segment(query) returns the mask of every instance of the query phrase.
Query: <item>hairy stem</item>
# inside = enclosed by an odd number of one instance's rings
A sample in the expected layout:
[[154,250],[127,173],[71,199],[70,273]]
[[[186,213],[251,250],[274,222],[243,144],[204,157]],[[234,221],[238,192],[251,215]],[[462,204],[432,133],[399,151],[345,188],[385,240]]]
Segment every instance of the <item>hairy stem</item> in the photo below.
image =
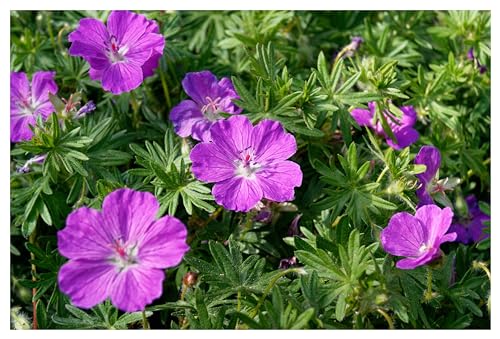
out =
[[425,301],[430,301],[432,298],[432,293],[433,295],[432,288],[432,268],[428,266],[427,269],[427,289],[424,296]]
[[143,329],[150,329],[150,326],[146,316],[145,310],[143,310],[142,313],[142,317]]

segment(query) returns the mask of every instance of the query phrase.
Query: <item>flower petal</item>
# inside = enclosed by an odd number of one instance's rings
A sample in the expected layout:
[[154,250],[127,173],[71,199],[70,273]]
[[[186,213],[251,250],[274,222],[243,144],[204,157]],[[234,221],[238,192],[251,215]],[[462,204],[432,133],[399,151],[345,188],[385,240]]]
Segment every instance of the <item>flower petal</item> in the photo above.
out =
[[292,156],[296,152],[297,148],[296,142],[294,137],[291,133],[286,133],[281,124],[276,121],[266,119],[263,120],[253,128],[252,137],[252,142],[256,157],[255,161],[258,163],[263,164],[275,161],[285,160]]
[[112,249],[111,245],[115,239],[113,233],[104,223],[100,212],[91,208],[82,207],[68,214],[66,222],[66,227],[57,233],[58,243],[58,247],[60,254],[67,258],[74,259],[100,259],[109,257],[112,253]]
[[208,142],[212,141],[210,130],[214,123],[214,122],[211,121],[206,119],[200,119],[193,124],[191,137],[196,140],[204,142]]
[[18,142],[27,140],[31,140],[33,136],[33,133],[29,126],[30,125],[35,125],[36,121],[33,115],[26,115],[22,116],[18,115],[11,115],[10,128],[10,136],[11,142]]
[[219,108],[220,110],[226,113],[233,114],[240,114],[243,109],[239,107],[232,102],[233,99],[240,99],[240,98],[235,89],[230,79],[224,76],[218,83],[219,89],[219,96],[223,99],[220,101]]
[[393,131],[397,141],[397,143],[394,143],[391,138],[387,138],[386,141],[388,145],[397,150],[402,149],[416,142],[419,138],[419,134],[416,130],[411,127],[395,127]]
[[363,109],[358,108],[351,110],[351,115],[360,127],[361,126],[365,126],[373,128],[374,127],[372,121],[373,117],[373,113],[371,111]]
[[204,117],[198,105],[194,101],[190,100],[184,100],[170,110],[169,118],[173,124],[175,133],[182,137],[189,137],[192,133],[192,128],[194,123],[204,118]]
[[143,77],[145,78],[153,75],[155,70],[158,67],[159,63],[160,58],[161,60],[162,54],[154,52],[151,55],[144,63],[142,66],[143,73]]
[[423,146],[415,157],[414,164],[423,164],[427,167],[425,173],[417,174],[416,176],[425,186],[432,181],[436,174],[440,166],[441,162],[441,156],[439,151],[436,147],[432,146]]
[[463,225],[459,223],[453,223],[448,230],[448,234],[453,233],[457,234],[456,235],[456,241],[464,244],[468,244],[471,241],[468,230],[467,230],[466,226]]
[[11,72],[10,79],[10,90],[11,110],[16,107],[16,104],[18,101],[22,102],[28,99],[30,91],[30,85],[26,73],[22,72]]
[[256,180],[247,179],[242,177],[234,177],[215,184],[212,190],[216,202],[226,208],[230,210],[246,212],[253,208],[262,198],[263,194],[261,188]]
[[442,209],[435,205],[426,205],[417,209],[415,214],[415,218],[419,219],[424,226],[426,227],[428,236],[428,240],[427,245],[434,247],[439,248],[442,241],[442,237],[446,234],[451,224],[453,216],[453,213],[449,207]]
[[148,192],[141,192],[126,188],[122,188],[114,191],[105,197],[102,207],[102,219],[105,223],[104,227],[108,230],[111,237],[115,240],[120,239],[124,242],[130,241],[136,241],[142,237],[146,233],[148,229],[156,220],[156,215],[160,206],[154,195]]
[[299,187],[302,182],[302,172],[299,165],[290,161],[284,161],[269,165],[268,165],[256,174],[258,182],[262,189],[264,198],[274,201],[279,202],[289,201],[294,199],[294,187]]
[[34,112],[34,116],[36,116],[41,115],[44,119],[42,120],[46,120],[49,116],[51,113],[55,112],[55,108],[54,107],[50,101],[45,101],[45,102],[41,104],[36,107],[36,111]]
[[124,92],[128,92],[138,87],[142,83],[143,79],[142,68],[138,65],[134,63],[119,62],[111,65],[103,71],[102,78],[102,85],[104,90],[109,91],[116,95]]
[[103,70],[99,70],[92,68],[90,68],[89,73],[90,78],[93,80],[100,81],[102,80],[102,76]]
[[406,212],[401,212],[393,215],[390,220],[388,226],[381,232],[380,237],[382,245],[385,251],[393,255],[400,256],[418,257],[421,255],[420,250],[421,246],[427,243],[428,236],[428,232],[427,230],[420,220]]
[[191,72],[187,73],[182,81],[182,85],[185,91],[193,100],[199,104],[204,105],[206,100],[206,96],[212,97],[211,94],[212,87],[217,88],[217,80],[216,76],[209,71],[202,71],[200,72]]
[[422,255],[418,257],[414,258],[407,258],[399,260],[396,264],[396,267],[400,269],[413,269],[419,266],[421,266],[435,259],[440,256],[439,253],[439,248],[431,248]]
[[115,267],[103,260],[95,260],[80,259],[76,260],[72,260],[63,265],[59,271],[58,276],[59,289],[70,297],[71,302],[76,306],[82,308],[90,308],[104,301],[110,295],[110,289],[117,274]]
[[227,157],[231,159],[238,159],[241,152],[245,150],[252,145],[252,124],[246,116],[239,115],[235,115],[225,120],[219,120],[211,127],[210,131],[212,140]]
[[56,94],[58,90],[58,87],[54,80],[55,72],[51,71],[38,71],[33,74],[32,83],[31,82],[32,96],[34,102],[39,103],[47,102],[49,99],[49,93]]
[[149,25],[147,18],[143,15],[124,10],[115,10],[110,13],[107,22],[107,27],[111,35],[114,35],[117,41],[119,46],[128,46],[129,48],[135,45],[144,34]]
[[488,228],[489,227],[482,222],[481,218],[477,218],[472,219],[469,225],[469,233],[472,241],[474,242],[478,242],[485,239],[489,238],[489,234],[485,232]]
[[141,266],[142,265],[154,268],[164,268],[176,266],[180,263],[184,255],[190,249],[186,243],[187,231],[186,227],[181,221],[174,217],[168,216],[164,216],[151,225],[144,237],[140,242],[138,255]]
[[126,312],[132,312],[144,310],[146,306],[162,295],[163,281],[165,277],[163,270],[140,267],[134,267],[122,272],[116,277],[115,282],[112,288],[111,297],[112,303],[119,309]]
[[413,106],[404,106],[399,108],[402,111],[403,115],[401,119],[401,125],[404,126],[413,126],[416,122],[417,118],[417,114]]
[[217,182],[229,179],[235,176],[235,167],[231,158],[225,157],[217,145],[210,143],[198,143],[192,150],[190,154],[190,158],[192,162],[192,172],[197,179],[206,182]]
[[84,18],[79,21],[79,25],[76,30],[69,34],[68,39],[72,43],[69,49],[69,54],[75,56],[81,56],[86,59],[92,57],[102,57],[107,47],[106,45],[110,38],[109,34],[104,24],[99,20],[92,18]]

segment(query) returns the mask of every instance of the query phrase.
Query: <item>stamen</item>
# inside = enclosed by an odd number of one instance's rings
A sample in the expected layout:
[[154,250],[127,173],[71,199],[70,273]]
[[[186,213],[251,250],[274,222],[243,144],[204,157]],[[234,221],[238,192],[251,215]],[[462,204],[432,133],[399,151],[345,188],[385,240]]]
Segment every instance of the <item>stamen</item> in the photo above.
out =
[[216,97],[218,98],[212,99],[213,98],[207,96],[205,99],[208,103],[201,107],[201,112],[207,116],[207,118],[211,119],[215,119],[217,118],[217,114],[219,110],[218,106],[221,100],[222,100],[221,97]]
[[239,152],[241,157],[235,161],[235,174],[238,176],[243,176],[252,179],[255,177],[255,173],[261,168],[261,165],[255,162],[255,156],[254,151],[251,147],[247,147],[247,148]]

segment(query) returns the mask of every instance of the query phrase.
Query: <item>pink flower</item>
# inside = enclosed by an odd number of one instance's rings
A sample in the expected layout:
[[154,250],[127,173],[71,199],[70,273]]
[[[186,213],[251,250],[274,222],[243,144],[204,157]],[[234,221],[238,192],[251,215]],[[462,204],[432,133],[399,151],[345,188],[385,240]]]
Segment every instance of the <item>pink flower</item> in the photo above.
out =
[[70,260],[60,268],[58,277],[59,287],[61,291],[69,296],[73,304],[82,308],[90,308],[104,301],[109,297],[114,305],[121,310],[128,312],[144,310],[145,306],[162,295],[165,268],[178,265],[189,248],[186,242],[187,230],[183,223],[171,216],[165,216],[156,220],[159,205],[157,199],[150,193],[140,192],[124,188],[110,193],[104,200],[101,212],[91,208],[83,207],[74,211],[67,217],[66,227],[57,233],[59,252]]
[[153,20],[148,20],[145,16],[128,11],[112,11],[108,18],[106,27],[101,21],[91,18],[85,18],[80,20],[78,28],[69,35],[68,40],[72,43],[69,50],[70,55],[83,57],[91,66],[89,73],[92,80],[101,80],[104,90],[117,94],[130,91],[138,87],[145,78],[152,75],[163,53],[165,43],[164,38],[159,32],[158,24]]

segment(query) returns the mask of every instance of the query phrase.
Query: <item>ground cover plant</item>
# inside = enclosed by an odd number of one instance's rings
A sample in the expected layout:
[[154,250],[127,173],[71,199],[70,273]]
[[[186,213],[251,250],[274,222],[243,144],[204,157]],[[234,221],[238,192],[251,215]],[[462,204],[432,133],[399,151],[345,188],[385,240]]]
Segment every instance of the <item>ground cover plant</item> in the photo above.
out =
[[466,11],[133,11],[11,11],[11,116],[11,325],[13,329],[80,328],[103,329],[273,329],[490,328],[490,12]]

